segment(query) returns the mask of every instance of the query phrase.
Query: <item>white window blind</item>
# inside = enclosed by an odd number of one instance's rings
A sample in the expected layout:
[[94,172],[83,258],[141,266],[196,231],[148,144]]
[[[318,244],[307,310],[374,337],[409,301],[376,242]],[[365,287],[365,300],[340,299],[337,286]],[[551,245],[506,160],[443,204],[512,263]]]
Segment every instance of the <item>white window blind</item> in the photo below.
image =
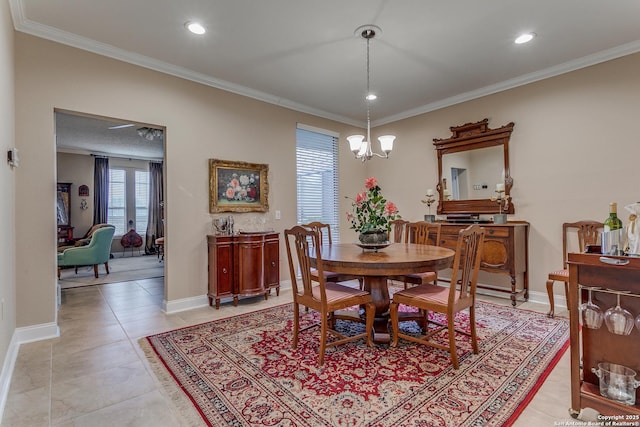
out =
[[115,235],[122,235],[127,233],[125,216],[126,208],[126,177],[125,170],[121,169],[109,169],[109,189],[108,212],[108,222],[115,226]]
[[299,125],[297,129],[296,140],[297,186],[297,224],[303,224],[315,221],[329,224],[331,228],[332,239],[334,243],[339,243],[338,182],[338,138],[327,131],[323,134],[322,130],[314,131],[309,130]]
[[147,228],[148,216],[149,185],[149,171],[135,170],[135,229],[138,230],[139,234],[144,234]]

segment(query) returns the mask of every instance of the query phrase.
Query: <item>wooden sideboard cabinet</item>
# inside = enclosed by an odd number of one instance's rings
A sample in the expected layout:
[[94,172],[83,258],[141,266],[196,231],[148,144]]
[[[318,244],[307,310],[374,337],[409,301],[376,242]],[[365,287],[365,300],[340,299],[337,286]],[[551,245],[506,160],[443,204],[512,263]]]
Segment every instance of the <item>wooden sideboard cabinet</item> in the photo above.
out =
[[279,233],[269,232],[271,233],[252,233],[232,235],[207,235],[208,251],[208,290],[209,304],[213,305],[213,300],[218,310],[221,298],[231,297],[236,307],[239,297],[259,295],[263,294],[266,300],[272,289],[276,288],[276,294],[279,295]]
[[[515,221],[504,224],[481,224],[485,230],[484,247],[480,269],[487,272],[510,275],[511,281],[510,289],[504,287],[482,284],[477,284],[478,288],[490,289],[494,291],[510,293],[511,305],[516,306],[516,299],[519,294],[523,295],[524,299],[528,301],[528,245],[529,223],[522,221]],[[459,232],[470,224],[460,223],[442,222],[440,246],[455,250]],[[522,278],[520,287],[518,287],[518,277]]]
[[625,405],[600,395],[598,377],[592,372],[592,368],[598,368],[598,363],[607,362],[625,366],[632,369],[638,374],[635,379],[640,381],[640,331],[635,326],[629,335],[620,335],[609,332],[604,322],[600,328],[592,329],[580,325],[579,304],[588,300],[588,288],[599,288],[592,291],[592,301],[604,311],[617,305],[617,293],[621,295],[620,305],[634,316],[640,315],[640,259],[629,257],[608,257],[615,259],[620,259],[625,265],[613,265],[600,261],[600,254],[587,254],[569,253],[568,257],[570,290],[569,297],[571,375],[571,415],[576,418],[582,409],[587,407],[597,410],[601,415],[621,416],[620,422],[637,423],[640,419],[640,400],[636,392],[635,405]]

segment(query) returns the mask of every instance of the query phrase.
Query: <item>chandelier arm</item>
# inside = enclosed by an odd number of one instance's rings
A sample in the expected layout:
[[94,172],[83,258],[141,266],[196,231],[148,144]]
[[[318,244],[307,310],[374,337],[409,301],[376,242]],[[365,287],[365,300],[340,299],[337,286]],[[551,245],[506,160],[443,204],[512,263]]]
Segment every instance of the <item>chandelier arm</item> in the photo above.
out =
[[[356,34],[360,29],[364,28],[360,36],[366,40],[366,97],[365,95],[367,115],[366,120],[367,132],[365,141],[361,141],[362,137],[358,138],[364,146],[361,145],[359,150],[353,146],[356,136],[348,137],[350,145],[356,159],[360,159],[364,162],[369,160],[375,156],[382,158],[388,158],[393,146],[393,140],[396,136],[388,135],[379,138],[384,154],[375,153],[372,151],[371,132],[371,100],[376,98],[370,93],[370,40],[376,36],[376,30],[381,31],[378,27],[371,25],[358,28]],[[383,137],[385,140],[383,144]]]

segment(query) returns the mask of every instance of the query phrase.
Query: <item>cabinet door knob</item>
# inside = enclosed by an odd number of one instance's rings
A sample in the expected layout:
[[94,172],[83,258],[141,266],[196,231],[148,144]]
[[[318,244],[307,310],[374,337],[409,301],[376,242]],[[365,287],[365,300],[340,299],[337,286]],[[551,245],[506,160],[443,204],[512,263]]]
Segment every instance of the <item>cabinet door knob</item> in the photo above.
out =
[[489,230],[489,234],[494,234],[495,230],[493,229],[489,229],[488,232]]
[[227,269],[225,268],[223,268],[222,271],[225,275],[227,273]]
[[276,265],[274,261],[272,261],[271,264],[271,266],[275,268]]

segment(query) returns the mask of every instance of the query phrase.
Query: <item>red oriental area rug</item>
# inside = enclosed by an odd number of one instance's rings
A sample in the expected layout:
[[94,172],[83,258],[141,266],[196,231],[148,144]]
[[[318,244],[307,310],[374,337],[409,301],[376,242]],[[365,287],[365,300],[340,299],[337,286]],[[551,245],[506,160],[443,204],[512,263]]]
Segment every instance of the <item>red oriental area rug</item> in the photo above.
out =
[[[396,349],[384,345],[368,348],[363,341],[327,349],[324,368],[319,368],[317,362],[319,328],[301,332],[298,350],[292,350],[292,304],[285,305],[150,336],[140,341],[156,372],[186,416],[195,408],[201,417],[194,419],[193,424],[220,426],[500,426],[512,424],[533,396],[568,346],[568,322],[563,319],[549,319],[543,314],[487,303],[479,302],[476,309],[480,350],[478,356],[472,353],[469,339],[458,334],[460,370],[452,369],[448,353],[425,346],[404,342]],[[302,315],[301,328],[316,321],[318,316],[312,312]],[[361,325],[339,321],[346,332]],[[468,316],[464,311],[459,318],[468,329]],[[412,323],[406,322],[401,328],[412,328]],[[440,338],[447,339],[445,330]]]

